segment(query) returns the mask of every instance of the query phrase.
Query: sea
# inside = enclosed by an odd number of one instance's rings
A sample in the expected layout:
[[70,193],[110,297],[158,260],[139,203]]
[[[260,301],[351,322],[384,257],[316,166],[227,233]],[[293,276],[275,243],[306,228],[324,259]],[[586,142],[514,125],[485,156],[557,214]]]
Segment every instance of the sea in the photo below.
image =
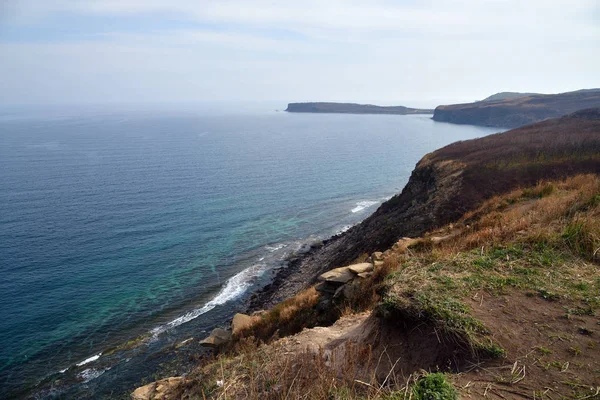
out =
[[303,253],[311,244],[338,234],[367,217],[383,202],[402,190],[418,160],[425,154],[449,143],[494,134],[497,129],[434,122],[429,115],[364,115],[287,113],[270,106],[215,106],[205,105],[0,107],[0,398],[75,399],[127,398],[131,389],[159,378],[186,373],[206,352],[197,343],[215,327],[225,326],[234,313],[242,310],[251,293],[267,283],[275,272],[286,267],[288,257]]

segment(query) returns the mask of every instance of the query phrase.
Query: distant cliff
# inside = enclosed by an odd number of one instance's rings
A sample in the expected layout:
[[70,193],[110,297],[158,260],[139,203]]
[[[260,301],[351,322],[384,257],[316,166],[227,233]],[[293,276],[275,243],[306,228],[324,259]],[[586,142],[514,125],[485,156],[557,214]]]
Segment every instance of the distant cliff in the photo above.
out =
[[589,89],[550,95],[518,93],[502,93],[489,97],[483,101],[464,104],[438,106],[435,110],[433,118],[435,121],[486,126],[513,128],[548,119],[562,116],[585,108],[600,107],[600,89]]
[[305,103],[289,103],[287,109],[284,111],[291,112],[318,113],[337,113],[360,114],[394,114],[398,115],[417,114],[432,114],[434,110],[428,109],[418,109],[401,106],[379,106],[367,104],[344,103],[322,102],[309,102]]

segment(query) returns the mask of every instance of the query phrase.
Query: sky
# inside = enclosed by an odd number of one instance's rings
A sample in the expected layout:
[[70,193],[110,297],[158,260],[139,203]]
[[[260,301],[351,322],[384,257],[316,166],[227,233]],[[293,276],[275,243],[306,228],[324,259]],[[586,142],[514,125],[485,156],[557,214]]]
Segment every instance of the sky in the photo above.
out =
[[427,106],[476,100],[501,91],[554,93],[600,86],[600,0],[380,0],[358,1],[329,0],[277,1],[255,0],[0,0],[0,104],[172,103],[187,102],[335,101],[364,102],[387,105]]

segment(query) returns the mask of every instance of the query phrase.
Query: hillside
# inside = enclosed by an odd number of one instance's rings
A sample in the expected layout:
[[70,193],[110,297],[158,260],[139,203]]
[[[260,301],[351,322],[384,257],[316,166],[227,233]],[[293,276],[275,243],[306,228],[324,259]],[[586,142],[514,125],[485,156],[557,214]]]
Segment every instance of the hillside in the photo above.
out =
[[474,140],[458,142],[426,155],[418,163],[403,191],[383,204],[369,217],[340,236],[333,238],[303,258],[295,261],[288,269],[282,271],[265,291],[256,297],[255,304],[269,303],[274,304],[292,295],[309,280],[329,266],[342,265],[365,253],[385,250],[394,244],[399,238],[420,236],[428,230],[456,220],[492,196],[509,191],[517,187],[531,185],[542,179],[559,179],[581,173],[600,173],[600,109],[580,111],[574,114]]
[[[214,362],[210,362],[185,377],[170,378],[138,389],[137,395],[153,394],[133,399],[181,398],[276,399],[345,399],[450,400],[459,398],[522,399],[598,399],[600,394],[600,340],[598,336],[598,313],[600,309],[600,258],[594,251],[600,244],[600,180],[597,175],[578,175],[565,180],[547,181],[492,198],[455,223],[427,233],[419,238],[401,240],[384,253],[373,253],[366,261],[373,271],[335,284],[341,289],[330,295],[317,285],[258,316],[252,324],[234,334],[234,343]],[[313,327],[325,308],[336,311],[330,326]]]
[[455,399],[459,398],[524,399],[600,399],[600,250],[600,109],[591,109],[483,138],[455,143],[426,155],[417,165],[405,189],[359,225],[317,247],[279,274],[272,285],[254,299],[255,314],[233,318],[233,337],[219,345],[220,355],[185,376],[168,378],[143,386],[134,392],[133,399],[301,399]]
[[511,96],[507,98],[490,101],[490,99],[473,103],[439,106],[435,109],[433,119],[442,122],[511,128],[517,127],[551,118],[555,118],[587,108],[600,107],[600,89],[589,89],[565,93],[548,95],[540,94],[534,94],[526,96]]
[[484,99],[481,101],[487,102],[492,101],[505,100],[517,98],[526,97],[534,95],[539,95],[539,93],[530,93],[510,92],[499,92]]
[[360,114],[395,114],[399,115],[414,114],[432,114],[434,110],[428,109],[418,109],[401,106],[379,106],[367,104],[341,103],[327,102],[310,102],[306,103],[289,103],[287,109],[284,111],[291,112],[320,113],[337,113]]

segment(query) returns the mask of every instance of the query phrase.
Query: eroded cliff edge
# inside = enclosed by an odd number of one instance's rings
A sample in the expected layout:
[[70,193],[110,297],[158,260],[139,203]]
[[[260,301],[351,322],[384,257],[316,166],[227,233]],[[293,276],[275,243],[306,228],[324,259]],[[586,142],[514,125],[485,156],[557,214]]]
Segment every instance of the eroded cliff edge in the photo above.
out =
[[559,118],[549,120],[506,132],[468,141],[457,142],[424,156],[417,165],[403,191],[380,206],[376,212],[361,223],[343,234],[326,241],[322,247],[316,248],[302,257],[292,261],[289,267],[280,271],[271,284],[253,297],[250,303],[250,309],[269,307],[293,295],[313,282],[317,275],[332,268],[347,264],[362,254],[385,250],[390,247],[401,237],[415,237],[435,228],[455,221],[490,197],[521,187],[532,185],[541,180],[559,179],[581,173],[600,173],[600,108],[584,110]]

